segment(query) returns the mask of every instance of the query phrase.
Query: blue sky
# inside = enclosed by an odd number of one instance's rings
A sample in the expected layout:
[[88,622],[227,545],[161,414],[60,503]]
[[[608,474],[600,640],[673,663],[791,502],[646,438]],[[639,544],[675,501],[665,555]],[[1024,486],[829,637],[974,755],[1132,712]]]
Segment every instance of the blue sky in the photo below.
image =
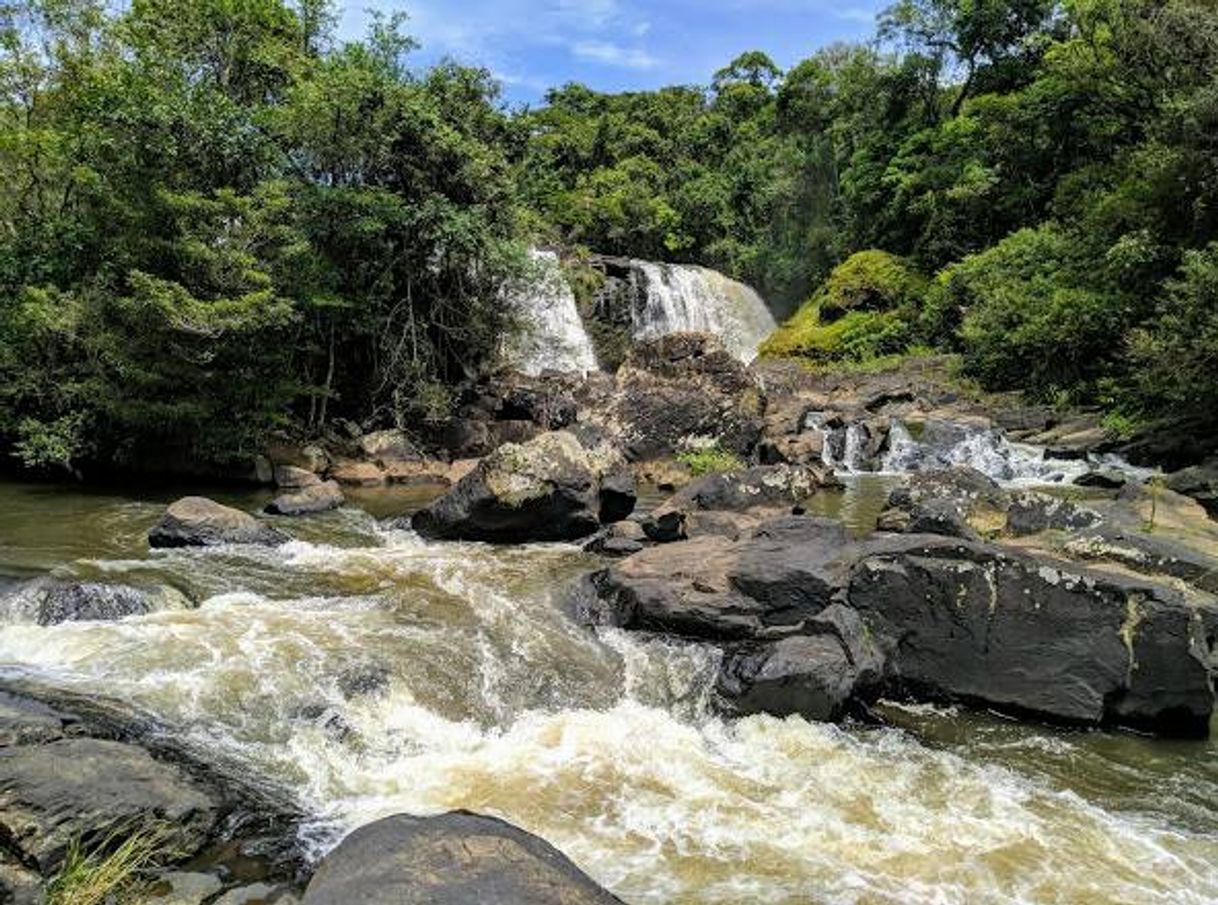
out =
[[712,74],[745,49],[763,49],[787,67],[833,41],[862,39],[873,35],[875,16],[890,0],[609,0],[346,0],[340,31],[345,38],[363,34],[367,9],[403,10],[410,15],[410,32],[424,45],[418,59],[425,63],[446,55],[490,68],[503,81],[509,102],[537,102],[547,87],[578,80],[600,90],[624,90],[674,84],[708,84]]

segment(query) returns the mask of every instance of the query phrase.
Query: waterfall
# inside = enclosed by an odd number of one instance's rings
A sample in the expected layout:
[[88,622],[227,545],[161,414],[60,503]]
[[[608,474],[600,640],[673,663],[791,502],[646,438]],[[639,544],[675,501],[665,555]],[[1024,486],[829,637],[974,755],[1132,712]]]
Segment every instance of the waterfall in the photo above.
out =
[[537,272],[526,291],[511,292],[508,297],[521,311],[524,322],[522,332],[506,344],[503,356],[522,372],[535,377],[546,370],[568,373],[586,373],[598,369],[594,348],[580,316],[573,291],[561,271],[558,254],[534,249],[529,252]]
[[632,331],[635,339],[644,340],[680,332],[705,332],[717,335],[731,354],[747,363],[756,358],[760,344],[778,327],[767,306],[756,291],[715,271],[700,267],[636,261],[632,265],[643,277],[644,289],[632,313]]

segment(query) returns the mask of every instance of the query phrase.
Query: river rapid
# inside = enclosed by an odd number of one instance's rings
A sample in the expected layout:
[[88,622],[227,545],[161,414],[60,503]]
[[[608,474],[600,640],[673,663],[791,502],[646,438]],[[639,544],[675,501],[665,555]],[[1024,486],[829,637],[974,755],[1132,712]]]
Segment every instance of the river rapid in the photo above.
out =
[[[289,791],[309,815],[301,840],[317,858],[353,828],[383,815],[467,809],[497,815],[546,838],[628,903],[841,903],[845,905],[998,905],[1002,903],[1210,903],[1218,901],[1218,745],[1056,730],[951,709],[885,705],[893,729],[843,728],[762,717],[727,722],[712,715],[708,694],[716,666],[714,652],[606,630],[596,635],[572,623],[562,612],[563,590],[598,561],[566,545],[513,547],[425,543],[409,532],[387,530],[355,507],[286,525],[296,540],[281,548],[148,552],[144,535],[170,497],[153,491],[132,496],[0,483],[0,589],[48,572],[77,579],[173,589],[162,611],[117,622],[37,627],[12,616],[0,627],[0,676],[120,699],[157,716],[182,743],[206,758]],[[838,507],[845,516],[875,508],[858,490]],[[366,503],[399,512],[417,501],[379,496]],[[253,510],[261,496],[220,497]]]

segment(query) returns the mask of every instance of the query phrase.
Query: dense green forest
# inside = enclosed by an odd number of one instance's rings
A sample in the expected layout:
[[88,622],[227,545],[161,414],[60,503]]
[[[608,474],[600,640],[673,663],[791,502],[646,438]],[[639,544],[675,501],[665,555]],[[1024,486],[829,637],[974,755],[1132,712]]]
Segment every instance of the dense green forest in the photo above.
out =
[[965,370],[989,389],[1019,389],[1047,401],[1101,404],[1125,430],[1165,418],[1215,433],[1218,404],[1218,8],[1206,0],[900,0],[880,17],[874,42],[826,48],[784,73],[763,52],[746,53],[714,75],[712,84],[608,96],[578,84],[554,89],[538,109],[509,110],[489,72],[452,63],[415,68],[405,19],[377,18],[362,42],[337,42],[329,0],[134,0],[120,13],[101,0],[0,0],[0,444],[28,465],[146,461],[150,448],[214,462],[249,454],[271,429],[316,433],[337,417],[409,427],[444,417],[458,384],[490,364],[516,319],[501,288],[525,270],[529,243],[712,265],[758,286],[777,308],[798,312],[766,349],[821,365],[930,347],[961,353]]

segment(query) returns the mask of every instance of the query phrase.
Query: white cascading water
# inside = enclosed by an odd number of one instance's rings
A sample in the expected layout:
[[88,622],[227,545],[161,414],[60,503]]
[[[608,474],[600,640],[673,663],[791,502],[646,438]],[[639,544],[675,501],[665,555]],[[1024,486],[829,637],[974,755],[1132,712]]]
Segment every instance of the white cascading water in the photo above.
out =
[[1016,485],[1068,484],[1097,468],[1117,469],[1133,480],[1144,481],[1154,473],[1150,470],[1137,468],[1117,456],[1106,455],[1070,460],[1053,458],[1041,447],[1013,442],[999,429],[952,425],[935,443],[916,440],[905,422],[895,419],[891,422],[885,451],[872,461],[866,455],[867,428],[860,424],[831,428],[826,413],[811,413],[806,420],[807,427],[820,433],[824,440],[822,462],[841,475],[866,474],[900,475],[929,470],[957,467],[970,467],[1001,483]]
[[537,273],[528,290],[513,294],[512,299],[521,308],[524,330],[509,343],[504,357],[524,373],[535,377],[546,371],[566,373],[588,373],[598,368],[594,347],[581,319],[574,294],[562,272],[558,255],[554,252],[532,249],[529,254],[537,269]]
[[[913,733],[887,728],[862,730],[761,716],[724,720],[709,706],[718,662],[713,649],[613,631],[588,632],[563,615],[563,589],[594,565],[579,549],[561,544],[502,548],[476,544],[432,544],[408,532],[387,531],[352,509],[293,524],[298,539],[282,547],[143,552],[142,534],[161,507],[72,497],[63,505],[61,548],[29,547],[30,565],[59,563],[64,578],[179,587],[200,605],[112,622],[0,625],[0,675],[123,700],[161,719],[178,742],[214,763],[290,790],[308,816],[303,841],[319,856],[355,827],[393,813],[433,814],[461,807],[502,817],[546,838],[624,900],[638,905],[975,905],[1053,905],[1057,903],[1208,905],[1218,900],[1218,776],[1207,765],[1212,747],[1169,756],[1149,741],[1051,730],[1001,721],[961,724],[963,713],[917,715],[957,727],[951,743],[923,745]],[[79,528],[110,524],[101,547]],[[31,542],[44,537],[45,514],[29,529]],[[358,675],[374,677],[360,692]]]
[[637,305],[633,313],[633,333],[635,339],[645,340],[682,332],[707,332],[719,336],[730,353],[746,363],[756,358],[760,345],[777,327],[775,319],[758,293],[750,287],[709,269],[692,266],[635,261],[634,266],[643,276],[645,293],[642,306]]

